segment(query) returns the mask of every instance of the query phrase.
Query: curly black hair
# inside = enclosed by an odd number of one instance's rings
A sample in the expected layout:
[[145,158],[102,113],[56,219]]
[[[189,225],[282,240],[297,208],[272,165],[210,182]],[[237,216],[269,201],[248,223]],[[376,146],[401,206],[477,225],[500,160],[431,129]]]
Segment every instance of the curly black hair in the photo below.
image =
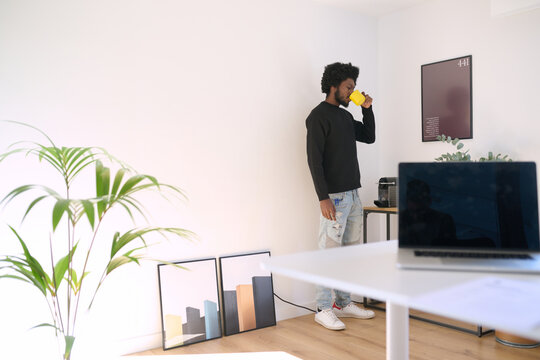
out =
[[344,81],[349,78],[353,79],[355,84],[359,74],[359,68],[349,63],[348,64],[336,62],[337,63],[330,64],[326,66],[323,74],[321,82],[321,86],[322,92],[328,95],[330,91],[331,86],[337,87]]

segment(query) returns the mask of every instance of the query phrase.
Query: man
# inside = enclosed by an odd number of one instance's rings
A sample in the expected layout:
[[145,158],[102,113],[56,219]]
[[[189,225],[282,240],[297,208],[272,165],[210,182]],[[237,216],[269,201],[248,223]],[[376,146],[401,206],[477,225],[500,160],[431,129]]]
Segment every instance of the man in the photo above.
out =
[[[358,192],[360,185],[360,174],[357,156],[356,141],[371,144],[375,141],[375,122],[371,105],[373,100],[370,96],[363,93],[366,99],[362,105],[363,122],[356,121],[350,113],[339,106],[347,107],[350,101],[349,97],[354,90],[359,72],[358,68],[350,64],[334,63],[325,67],[321,82],[322,92],[326,94],[326,99],[314,108],[306,120],[307,134],[307,152],[308,162],[319,201],[321,212],[319,234],[319,245],[320,249],[358,244],[361,237],[363,211]],[[316,299],[318,310],[315,316],[315,321],[328,329],[335,330],[345,329],[345,325],[338,317],[351,317],[365,319],[374,317],[373,311],[361,309],[351,302],[350,293],[334,290],[336,302],[332,303],[332,290],[318,286]]]

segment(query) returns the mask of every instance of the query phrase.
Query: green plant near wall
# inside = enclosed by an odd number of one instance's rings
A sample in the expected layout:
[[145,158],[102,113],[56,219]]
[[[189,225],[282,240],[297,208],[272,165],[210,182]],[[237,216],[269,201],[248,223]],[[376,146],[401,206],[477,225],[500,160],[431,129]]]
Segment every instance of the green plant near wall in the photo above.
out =
[[481,162],[488,161],[513,161],[508,155],[503,155],[499,153],[495,156],[493,152],[488,152],[487,156],[478,158],[478,160],[472,160],[468,150],[463,150],[464,146],[463,142],[457,138],[452,138],[443,134],[437,136],[437,140],[448,143],[456,147],[456,151],[452,153],[445,153],[434,159],[439,162],[452,161],[477,161]]
[[[22,220],[40,203],[47,203],[50,208],[50,228],[36,238],[23,240],[14,226],[9,226],[14,240],[20,244],[22,253],[18,255],[0,255],[0,277],[20,280],[35,287],[48,304],[52,321],[35,327],[51,327],[62,344],[63,359],[70,359],[75,339],[77,319],[84,295],[91,306],[99,289],[112,272],[124,265],[150,259],[145,257],[144,251],[149,245],[146,241],[147,236],[154,233],[180,238],[193,239],[195,234],[182,228],[146,226],[106,235],[99,229],[114,207],[123,209],[124,217],[129,217],[135,226],[138,214],[147,219],[147,212],[137,195],[143,192],[154,191],[168,198],[171,194],[184,197],[182,191],[176,187],[158,182],[154,176],[138,174],[100,148],[88,147],[59,147],[42,131],[28,124],[8,121],[19,126],[29,127],[41,133],[46,140],[46,144],[23,142],[12,143],[7,152],[0,154],[0,162],[18,154],[24,154],[52,167],[62,179],[63,191],[57,191],[47,186],[32,184],[19,186],[8,193],[1,202],[6,206],[23,195],[29,193],[37,194],[28,204]],[[90,269],[89,265],[91,257],[99,255],[94,251],[98,242],[108,242],[110,251],[101,262],[106,265],[101,269]],[[88,198],[75,198],[71,190],[78,179],[84,184],[93,184],[95,196]],[[45,241],[49,244],[49,253],[40,260],[32,253],[32,243]],[[97,276],[91,288],[86,287],[88,276]],[[104,165],[104,161],[120,169],[114,173]]]

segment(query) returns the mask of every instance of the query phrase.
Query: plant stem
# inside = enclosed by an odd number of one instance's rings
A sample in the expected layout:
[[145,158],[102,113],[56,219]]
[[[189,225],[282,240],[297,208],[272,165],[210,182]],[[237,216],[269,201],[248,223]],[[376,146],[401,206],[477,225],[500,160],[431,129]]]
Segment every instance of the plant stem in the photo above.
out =
[[[50,233],[49,237],[50,249],[51,264],[52,268],[52,274],[54,290],[54,294],[51,292],[51,299],[53,303],[55,310],[56,316],[52,316],[56,323],[56,319],[57,319],[61,328],[61,332],[63,333],[65,329],[64,328],[63,320],[58,296],[58,285],[56,284],[56,280],[54,262],[54,258],[52,242],[52,236]],[[69,323],[69,318],[68,321]]]
[[97,234],[103,218],[106,212],[106,210],[105,210],[98,222],[91,241],[87,254],[81,275],[79,285],[79,291],[77,296],[76,297],[76,303],[74,311],[73,322],[74,324],[75,322],[77,317],[79,304],[80,303],[82,284],[84,280],[84,276],[89,259],[92,248],[94,243],[97,236]]
[[[71,280],[72,258],[72,248],[73,248],[71,236],[71,231],[72,221],[69,210],[68,212],[67,230],[68,234],[68,275],[67,273],[68,278],[67,301],[67,334],[70,335],[71,306],[71,296],[72,292],[71,287],[68,286]],[[64,179],[66,186],[66,198],[69,202],[69,185],[64,170]],[[73,325],[74,328],[74,322]]]

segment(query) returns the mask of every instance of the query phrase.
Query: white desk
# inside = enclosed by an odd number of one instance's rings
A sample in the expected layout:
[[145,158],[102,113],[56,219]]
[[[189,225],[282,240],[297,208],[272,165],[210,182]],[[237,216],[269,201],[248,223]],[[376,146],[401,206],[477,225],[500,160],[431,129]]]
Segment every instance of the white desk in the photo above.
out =
[[[459,311],[448,311],[445,307],[434,304],[419,306],[415,300],[419,296],[489,276],[507,279],[536,282],[540,285],[540,275],[503,274],[463,272],[400,270],[396,268],[397,240],[308,252],[273,257],[262,265],[264,269],[289,277],[386,301],[387,314],[386,325],[387,360],[408,360],[408,328],[408,307],[467,322],[485,325],[536,340],[540,340],[540,326],[532,331],[525,331],[520,328],[502,323],[494,323],[490,317],[469,314],[466,319]],[[538,313],[530,315],[540,317],[540,303]]]

